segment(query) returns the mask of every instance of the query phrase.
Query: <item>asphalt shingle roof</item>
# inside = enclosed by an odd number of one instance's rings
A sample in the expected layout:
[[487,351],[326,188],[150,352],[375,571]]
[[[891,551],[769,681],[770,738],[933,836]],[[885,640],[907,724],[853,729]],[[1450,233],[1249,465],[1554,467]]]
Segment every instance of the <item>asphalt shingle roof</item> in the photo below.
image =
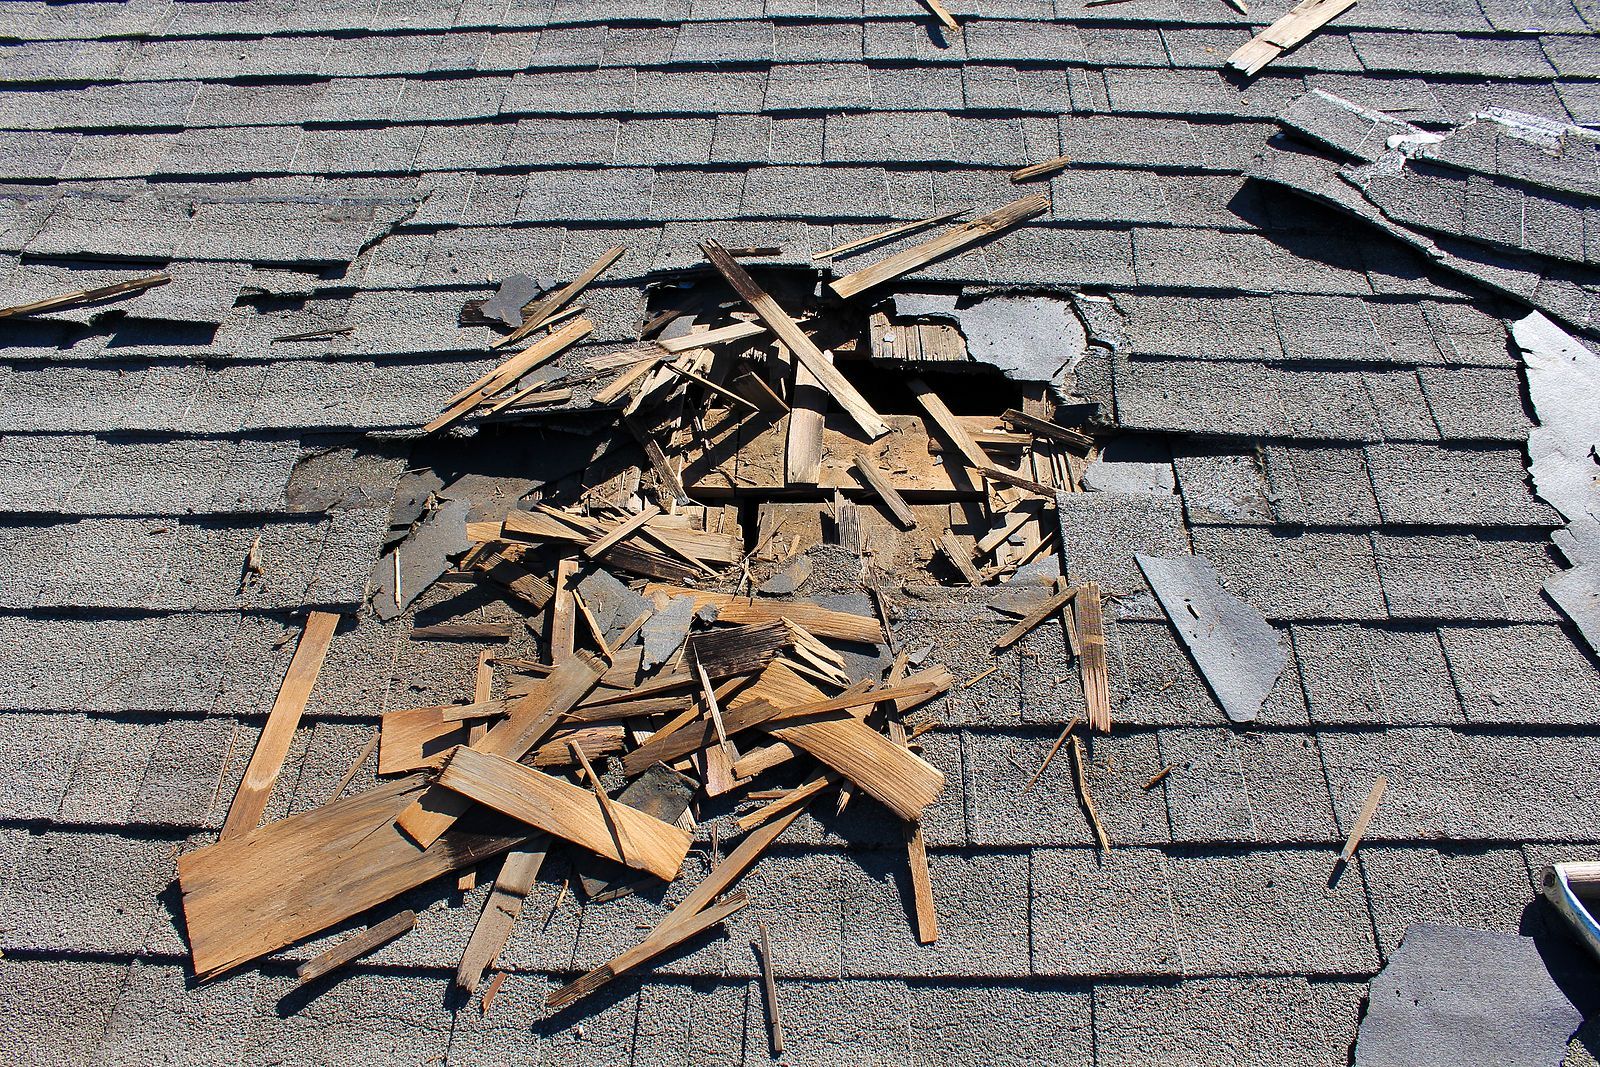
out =
[[[1216,0],[950,2],[964,32],[948,38],[913,0],[326,0],[15,2],[0,4],[0,306],[163,269],[175,282],[119,304],[0,326],[0,902],[0,1045],[32,1062],[768,1063],[750,938],[756,918],[771,924],[793,1063],[1345,1064],[1369,980],[1413,921],[1546,933],[1531,881],[1544,862],[1600,858],[1600,673],[1541,585],[1561,564],[1548,539],[1561,519],[1528,488],[1523,451],[1531,416],[1505,323],[1525,310],[1325,206],[1247,176],[1294,100],[1318,87],[1417,125],[1455,124],[1492,105],[1582,124],[1600,122],[1600,8],[1585,0],[1364,0],[1242,87],[1217,69],[1274,10],[1247,17]],[[1089,778],[1116,850],[1097,857],[1064,761],[1017,795],[1083,697],[1052,633],[1035,631],[992,677],[945,700],[925,749],[952,784],[925,824],[945,937],[925,950],[908,933],[898,830],[863,800],[838,819],[808,816],[746,883],[753,903],[730,933],[553,1020],[537,1009],[545,988],[631,944],[652,903],[636,899],[582,915],[541,882],[502,962],[515,972],[488,1018],[445,994],[485,886],[459,906],[444,885],[408,894],[419,927],[316,995],[296,993],[291,967],[329,939],[203,988],[187,981],[173,857],[216,832],[288,659],[302,606],[357,610],[385,536],[408,433],[497,360],[456,314],[510,272],[569,279],[613,243],[630,253],[584,300],[597,329],[568,363],[636,337],[645,275],[699,260],[698,239],[782,246],[781,264],[898,221],[1015,199],[1009,169],[1065,153],[1048,215],[1000,240],[922,270],[917,279],[1106,295],[1076,386],[1117,427],[1161,434],[1177,492],[1073,497],[1060,518],[1068,571],[1122,595],[1107,634],[1116,732],[1090,745]],[[420,641],[368,614],[332,647],[268,817],[321,804],[386,709],[450,702],[471,689],[477,645]],[[1252,730],[1231,729],[1146,588],[1133,553],[1195,551],[1288,639],[1293,657]],[[902,640],[928,635],[959,677],[986,669],[994,631],[957,602],[908,600]],[[1333,854],[1378,773],[1390,790],[1353,868],[1330,889]],[[264,576],[244,582],[244,555],[258,537]],[[347,329],[322,341],[274,342],[285,334]]]

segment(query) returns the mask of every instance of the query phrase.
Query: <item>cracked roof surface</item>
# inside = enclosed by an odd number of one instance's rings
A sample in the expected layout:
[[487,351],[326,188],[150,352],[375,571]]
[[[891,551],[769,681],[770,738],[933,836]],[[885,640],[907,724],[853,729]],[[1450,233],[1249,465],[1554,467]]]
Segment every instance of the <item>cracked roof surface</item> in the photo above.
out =
[[[955,0],[964,32],[947,38],[912,0],[301,0],[0,4],[0,306],[167,269],[175,282],[113,306],[0,323],[0,636],[8,648],[0,718],[1,1044],[35,1063],[767,1063],[752,932],[770,924],[793,1063],[1345,1064],[1369,981],[1413,922],[1460,923],[1565,940],[1531,893],[1539,866],[1600,856],[1600,678],[1593,658],[1540,588],[1562,565],[1549,540],[1562,518],[1530,492],[1523,453],[1532,415],[1506,326],[1526,309],[1428,263],[1410,246],[1246,173],[1300,95],[1319,88],[1418,125],[1456,124],[1493,105],[1580,124],[1600,123],[1600,7],[1587,0],[1364,0],[1243,87],[1218,75],[1222,60],[1264,22],[1212,0]],[[863,800],[839,819],[809,817],[745,880],[752,905],[716,939],[553,1020],[537,1008],[547,987],[633,943],[652,906],[638,898],[581,911],[542,881],[503,961],[514,972],[487,1018],[445,993],[486,886],[461,903],[445,885],[408,894],[419,927],[313,996],[294,992],[293,964],[330,943],[322,937],[259,969],[193,988],[172,884],[174,856],[215,836],[292,649],[299,609],[361,607],[412,431],[498,359],[456,314],[511,272],[569,279],[613,243],[630,252],[584,299],[597,330],[563,365],[635,337],[646,274],[699,260],[698,240],[782,246],[781,264],[898,221],[1015,199],[1010,168],[1065,154],[1048,214],[1002,239],[920,271],[917,280],[1071,290],[1103,298],[1076,384],[1115,427],[1155,434],[1176,492],[1083,494],[1063,501],[1060,532],[1069,572],[1121,594],[1108,634],[1115,732],[1091,743],[1088,779],[1116,849],[1098,858],[1063,761],[1020,797],[1017,792],[1083,699],[1054,631],[1034,631],[993,675],[944,699],[924,746],[952,785],[924,823],[945,936],[921,949],[909,932],[898,829]],[[477,645],[410,640],[410,616],[385,623],[367,613],[334,643],[268,817],[321,804],[387,708],[451,702],[471,690]],[[1144,582],[1134,553],[1199,553],[1286,639],[1290,662],[1250,730],[1229,726]],[[907,602],[901,641],[933,640],[958,677],[985,671],[999,629],[956,602]],[[1352,869],[1330,890],[1333,855],[1378,773],[1390,790]],[[1593,1004],[1571,1062],[1594,1063]],[[242,583],[243,558],[258,539],[262,578]],[[274,342],[287,334],[349,329],[322,341]]]

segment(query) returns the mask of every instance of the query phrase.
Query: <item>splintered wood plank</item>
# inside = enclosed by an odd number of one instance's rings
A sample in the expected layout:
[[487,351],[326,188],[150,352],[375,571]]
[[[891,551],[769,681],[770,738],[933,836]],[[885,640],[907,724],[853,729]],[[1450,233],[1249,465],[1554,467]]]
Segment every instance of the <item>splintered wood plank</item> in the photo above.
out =
[[1082,586],[1073,601],[1075,626],[1081,650],[1080,661],[1082,684],[1085,694],[1088,725],[1092,731],[1109,734],[1111,727],[1111,714],[1101,593],[1097,583],[1089,582]]
[[805,751],[852,782],[903,819],[914,820],[937,799],[944,787],[945,775],[917,756],[853,717],[770,725],[767,730],[775,737]]
[[557,562],[553,584],[554,590],[549,638],[551,663],[559,665],[572,657],[575,649],[577,611],[574,585],[578,569],[577,560],[570,558],[563,558]]
[[522,325],[508,335],[495,342],[493,347],[499,348],[515,343],[523,337],[547,323],[561,309],[622,257],[626,251],[625,246],[614,246],[606,251],[580,275],[566,286],[536,301],[524,308],[524,317]]
[[668,353],[677,354],[731,341],[752,338],[768,332],[767,327],[757,322],[740,322],[704,331],[692,332],[673,338],[660,340],[657,344]]
[[[438,785],[596,854],[669,881],[676,877],[691,843],[691,835],[685,830],[613,800],[604,806],[592,791],[499,756],[466,747],[458,749],[439,776]],[[614,817],[617,832],[614,836],[611,821]],[[627,843],[625,848],[618,845],[619,838]]]
[[1051,202],[1047,196],[1039,195],[1021,199],[985,215],[953,228],[938,236],[846,276],[832,283],[831,288],[838,297],[846,299],[893,280],[981,241],[997,235],[1048,210]]
[[1354,5],[1357,0],[1301,0],[1269,27],[1238,48],[1227,60],[1227,65],[1247,76],[1254,75],[1284,52],[1294,47],[1319,30],[1332,19]]
[[1020,184],[1055,174],[1071,165],[1073,159],[1068,156],[1061,156],[1042,162],[1021,167],[1011,172],[1010,179],[1015,184]]
[[650,357],[639,361],[626,368],[610,383],[595,394],[592,402],[597,406],[609,405],[626,393],[646,374],[657,366],[658,357]]
[[[912,378],[908,384],[915,398],[947,443],[951,445],[970,469],[986,474],[995,467],[993,462],[973,438],[964,423],[951,412],[941,397],[920,378]],[[1008,506],[1014,505],[1020,497],[1010,489],[995,491],[994,498]]]
[[488,548],[473,558],[472,569],[536,610],[543,610],[554,595],[554,589],[550,582],[542,577],[534,574],[496,548]]
[[1079,595],[1079,587],[1070,587],[1053,594],[1028,611],[1026,615],[1004,633],[994,644],[994,650],[999,651],[1009,647],[1049,617],[1056,614]]
[[915,528],[917,524],[916,518],[909,505],[879,469],[874,464],[857,459],[852,468],[864,485],[875,494],[898,525],[907,530]]
[[[513,760],[519,759],[546,737],[564,715],[595,687],[604,672],[604,666],[587,652],[578,652],[558,667],[528,695],[511,702],[506,718],[472,746],[479,751]],[[459,792],[435,787],[428,790],[401,813],[396,821],[400,829],[420,847],[427,848],[440,838],[471,805]]]
[[975,547],[978,554],[982,555],[991,553],[1000,545],[1008,540],[1018,529],[1037,515],[1034,510],[1025,508],[1015,508],[1000,517],[995,528],[989,533],[978,539]]
[[960,33],[960,26],[952,14],[940,0],[921,0],[924,4],[935,17],[949,30],[953,33]]
[[982,584],[982,578],[973,566],[971,552],[964,547],[953,532],[945,530],[935,544],[941,553],[950,564],[955,567],[969,585],[976,586]]
[[548,836],[539,834],[528,843],[509,851],[463,954],[455,976],[455,984],[470,993],[475,992],[485,972],[504,950],[546,856],[550,840]]
[[[940,934],[925,841],[920,819],[906,822],[905,829],[909,868],[913,890],[913,902],[919,943],[926,944],[936,942]],[[887,725],[889,740],[902,747],[909,747],[906,732],[899,713],[890,715]],[[892,684],[904,670],[904,660],[898,660],[888,679]]]
[[309,614],[286,674],[221,831],[220,838],[226,840],[248,833],[258,825],[290,747],[312,690],[339,622],[338,613],[314,611]]
[[[875,441],[866,441],[846,416],[824,416],[820,468],[815,485],[823,489],[858,490],[861,485],[851,469],[854,463],[873,464],[896,491],[909,500],[941,500],[981,493],[981,481],[970,476],[964,463],[949,461],[948,448],[929,436],[928,420],[916,415],[888,415],[883,418],[893,432]],[[766,425],[751,420],[734,441],[719,445],[691,445],[686,473],[688,485],[698,500],[739,494],[782,491],[794,484],[788,459],[788,430],[794,417],[806,417],[797,410]]]
[[881,626],[877,618],[826,608],[808,601],[748,599],[727,594],[662,583],[649,583],[645,588],[645,596],[652,597],[659,592],[669,597],[694,596],[696,610],[712,604],[718,608],[718,621],[731,625],[768,624],[788,618],[818,637],[876,645],[882,638]]
[[560,353],[588,334],[594,327],[589,320],[579,318],[514,355],[457,395],[441,414],[424,426],[423,433],[431,434],[446,428],[463,418],[475,408],[537,367]]
[[38,314],[106,300],[143,291],[169,283],[172,277],[164,272],[105,286],[63,294],[26,304],[0,309],[0,319]]
[[547,1001],[548,1007],[562,1007],[598,990],[615,978],[709,926],[703,915],[714,915],[717,909],[707,910],[712,903],[732,886],[805,810],[807,805],[803,805],[745,835],[738,846],[710,870],[707,875],[651,932],[640,945],[623,953],[551,994]]
[[824,451],[824,431],[827,394],[818,380],[803,363],[796,361],[794,365],[793,402],[787,422],[784,458],[784,480],[794,485],[816,485],[820,481]]
[[760,408],[745,398],[727,387],[717,383],[702,375],[674,363],[664,364],[668,371],[700,386],[706,390],[753,414],[760,414]]
[[1014,409],[1007,409],[1002,416],[1002,421],[1014,430],[1026,432],[1058,441],[1070,447],[1081,455],[1086,455],[1094,445],[1094,439],[1087,434],[1035,417]]
[[298,985],[304,986],[339,968],[352,962],[410,931],[416,924],[416,913],[407,909],[387,919],[345,939],[297,968]]
[[393,826],[396,816],[429,786],[422,779],[408,777],[279,821],[178,857],[177,868],[185,923],[195,974],[202,980],[287,946],[358,915],[436,877],[480,862],[522,841],[524,833],[487,832],[466,823],[421,851]]
[[748,897],[741,891],[722,902],[667,928],[660,927],[642,942],[620,954],[601,968],[586,974],[578,980],[552,992],[547,998],[546,1006],[553,1009],[563,1008],[602,986],[616,976],[642,966],[658,956],[719,924],[748,904]]
[[872,440],[890,431],[878,414],[847,379],[828,361],[798,325],[716,241],[704,241],[701,246],[708,260],[800,363],[805,365],[818,382]]

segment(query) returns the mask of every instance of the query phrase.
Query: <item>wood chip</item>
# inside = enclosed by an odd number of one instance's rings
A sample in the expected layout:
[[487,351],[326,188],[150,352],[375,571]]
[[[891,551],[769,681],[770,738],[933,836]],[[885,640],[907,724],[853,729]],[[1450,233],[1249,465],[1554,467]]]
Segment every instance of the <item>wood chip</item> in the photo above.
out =
[[1387,787],[1387,779],[1383,776],[1378,776],[1367,799],[1361,809],[1338,859],[1339,865],[1347,865],[1353,858],[1380,804]]
[[730,854],[715,865],[707,875],[655,928],[640,945],[623,953],[552,993],[547,999],[547,1007],[560,1008],[596,991],[615,978],[725,918],[708,907],[746,872],[766,850],[806,809],[802,806],[750,832]]
[[594,326],[588,319],[578,319],[514,355],[456,395],[442,413],[423,427],[424,434],[436,433],[454,424],[477,407],[543,363],[554,357],[591,332]]
[[1090,791],[1082,754],[1082,747],[1078,738],[1074,736],[1069,740],[1075,783],[1080,801],[1091,825],[1099,849],[1103,852],[1108,852],[1111,848],[1111,843],[1100,820],[1098,812]]
[[772,955],[765,922],[758,922],[762,974],[767,1022],[772,1049],[775,1056],[781,1056],[785,1050],[785,1037],[777,995]]
[[1012,183],[1019,184],[1035,180],[1039,178],[1053,175],[1071,165],[1074,160],[1068,156],[1060,156],[1046,161],[1021,167],[1013,171],[1010,176]]
[[1226,65],[1246,76],[1254,75],[1284,52],[1294,47],[1319,30],[1332,19],[1354,5],[1357,0],[1302,0],[1270,26],[1240,47],[1229,57]]

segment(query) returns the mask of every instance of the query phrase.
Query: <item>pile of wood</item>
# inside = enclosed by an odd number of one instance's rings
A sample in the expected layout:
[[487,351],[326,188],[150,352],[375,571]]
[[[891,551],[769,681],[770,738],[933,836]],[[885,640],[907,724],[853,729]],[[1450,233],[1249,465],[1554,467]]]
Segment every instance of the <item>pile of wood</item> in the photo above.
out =
[[[582,894],[593,902],[680,877],[698,825],[711,806],[734,811],[742,838],[634,947],[549,995],[559,1008],[714,928],[748,902],[733,886],[787,828],[826,794],[837,812],[857,799],[903,825],[919,940],[934,942],[940,925],[919,822],[947,782],[918,752],[917,736],[936,725],[925,706],[961,683],[928,649],[906,649],[894,636],[895,598],[907,585],[998,586],[1027,567],[1033,592],[1005,601],[1016,622],[994,644],[998,658],[1034,627],[1060,619],[1084,680],[1089,727],[1111,729],[1099,588],[1037,578],[1052,567],[1055,494],[1075,491],[1091,438],[1058,422],[1049,391],[1018,386],[1019,407],[959,416],[924,378],[895,373],[907,411],[879,411],[847,372],[865,365],[884,326],[910,329],[866,308],[856,318],[874,337],[851,332],[849,300],[1043,210],[1032,197],[834,282],[802,308],[786,309],[725,248],[705,242],[708,269],[690,304],[654,314],[634,346],[589,360],[585,375],[610,375],[585,408],[631,445],[637,462],[599,472],[581,491],[509,508],[499,519],[467,523],[468,549],[441,580],[481,585],[518,609],[537,636],[537,657],[483,656],[470,702],[387,711],[376,740],[378,787],[343,797],[371,745],[324,807],[258,825],[338,620],[313,612],[218,843],[181,857],[178,872],[195,973],[207,979],[366,914],[425,882],[502,856],[492,891],[459,963],[458,985],[476,991],[504,948],[546,858],[561,848],[582,859]],[[527,406],[529,396],[559,391],[519,382],[590,332],[588,321],[562,311],[621,254],[615,249],[572,284],[529,303],[508,337],[528,344],[448,403],[429,431]],[[811,550],[830,541],[860,560],[861,611],[793,595],[809,580]],[[308,982],[409,931],[416,918],[407,910],[383,919],[301,968]],[[585,599],[585,581],[601,573],[638,608],[626,622]],[[469,620],[417,627],[417,637],[505,638],[506,630]]]

